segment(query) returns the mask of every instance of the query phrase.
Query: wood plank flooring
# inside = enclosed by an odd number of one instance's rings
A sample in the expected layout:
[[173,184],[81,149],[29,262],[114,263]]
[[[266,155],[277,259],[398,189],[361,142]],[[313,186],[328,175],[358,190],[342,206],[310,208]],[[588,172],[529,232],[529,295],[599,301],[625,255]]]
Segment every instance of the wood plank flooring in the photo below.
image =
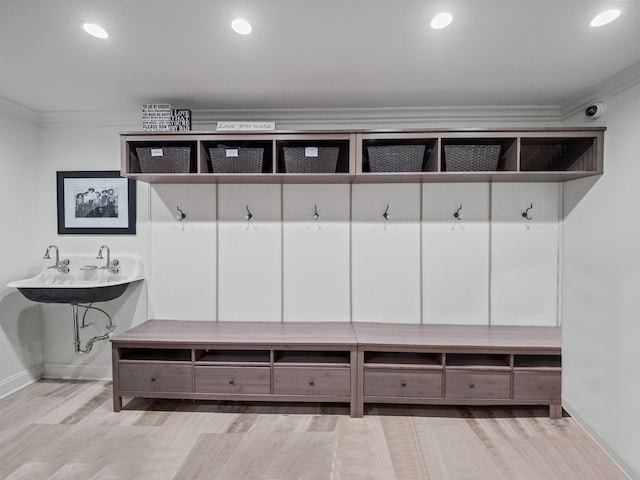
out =
[[347,405],[229,403],[168,400],[126,399],[123,410],[117,414],[112,411],[111,384],[107,382],[41,380],[0,401],[0,479],[121,480],[199,480],[496,480],[614,480],[627,478],[608,457],[569,416],[556,421],[547,418],[548,408],[496,408],[375,406],[366,408],[364,419],[350,419]]

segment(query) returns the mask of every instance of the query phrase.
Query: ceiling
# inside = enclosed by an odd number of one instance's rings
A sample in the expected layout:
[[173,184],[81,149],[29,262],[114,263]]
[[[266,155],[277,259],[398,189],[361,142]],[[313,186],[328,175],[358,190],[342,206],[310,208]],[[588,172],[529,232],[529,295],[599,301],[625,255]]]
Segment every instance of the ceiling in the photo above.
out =
[[[640,61],[640,0],[324,0],[317,2],[303,0],[0,0],[0,96],[37,112],[131,111],[146,103],[171,103],[174,107],[196,109],[262,109],[546,105],[563,105],[593,86]],[[598,28],[588,26],[595,14],[609,8],[619,8],[623,13],[614,23]],[[85,20],[101,24],[111,35],[106,41],[90,37],[80,27]],[[452,12],[455,21],[447,28],[435,31],[428,26],[432,17],[442,11]],[[231,31],[230,21],[241,16],[253,23],[253,34],[244,37]]]

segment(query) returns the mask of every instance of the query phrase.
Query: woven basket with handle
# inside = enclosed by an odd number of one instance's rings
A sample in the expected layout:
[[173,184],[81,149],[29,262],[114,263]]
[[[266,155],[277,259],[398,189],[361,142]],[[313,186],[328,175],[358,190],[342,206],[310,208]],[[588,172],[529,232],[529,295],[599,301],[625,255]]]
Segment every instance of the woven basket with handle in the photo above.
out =
[[425,149],[425,145],[392,145],[390,146],[369,146],[367,150],[368,152],[370,172],[421,172]]
[[190,167],[190,159],[191,147],[137,147],[136,151],[142,173],[189,173]]

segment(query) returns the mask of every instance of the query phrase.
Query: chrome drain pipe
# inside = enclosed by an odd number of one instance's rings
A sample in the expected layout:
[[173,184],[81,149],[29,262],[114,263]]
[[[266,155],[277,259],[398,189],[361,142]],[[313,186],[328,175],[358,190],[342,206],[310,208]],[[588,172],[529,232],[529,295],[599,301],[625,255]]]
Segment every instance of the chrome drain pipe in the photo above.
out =
[[[111,316],[102,309],[92,306],[92,304],[72,304],[72,311],[74,335],[74,339],[75,353],[79,355],[86,355],[91,352],[94,344],[99,341],[106,340],[111,336],[116,327],[112,322]],[[80,329],[92,325],[85,323],[86,316],[89,309],[96,310],[104,314],[108,320],[107,331],[105,334],[91,338],[87,343],[84,349],[81,348],[80,333]],[[85,309],[82,319],[82,325],[80,325],[79,310],[79,306]]]

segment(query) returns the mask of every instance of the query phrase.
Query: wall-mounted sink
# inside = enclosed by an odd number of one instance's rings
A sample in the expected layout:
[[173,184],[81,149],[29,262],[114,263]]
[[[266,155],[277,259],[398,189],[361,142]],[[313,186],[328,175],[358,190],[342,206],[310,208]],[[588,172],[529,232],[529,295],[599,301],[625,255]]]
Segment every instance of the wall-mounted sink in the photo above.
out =
[[84,304],[107,301],[120,297],[125,291],[129,284],[144,279],[143,265],[140,258],[132,256],[118,256],[119,264],[119,273],[113,273],[100,268],[104,263],[91,256],[70,256],[69,273],[61,273],[55,269],[47,268],[34,277],[9,283],[7,287],[15,287],[28,299],[36,302],[49,303]]

